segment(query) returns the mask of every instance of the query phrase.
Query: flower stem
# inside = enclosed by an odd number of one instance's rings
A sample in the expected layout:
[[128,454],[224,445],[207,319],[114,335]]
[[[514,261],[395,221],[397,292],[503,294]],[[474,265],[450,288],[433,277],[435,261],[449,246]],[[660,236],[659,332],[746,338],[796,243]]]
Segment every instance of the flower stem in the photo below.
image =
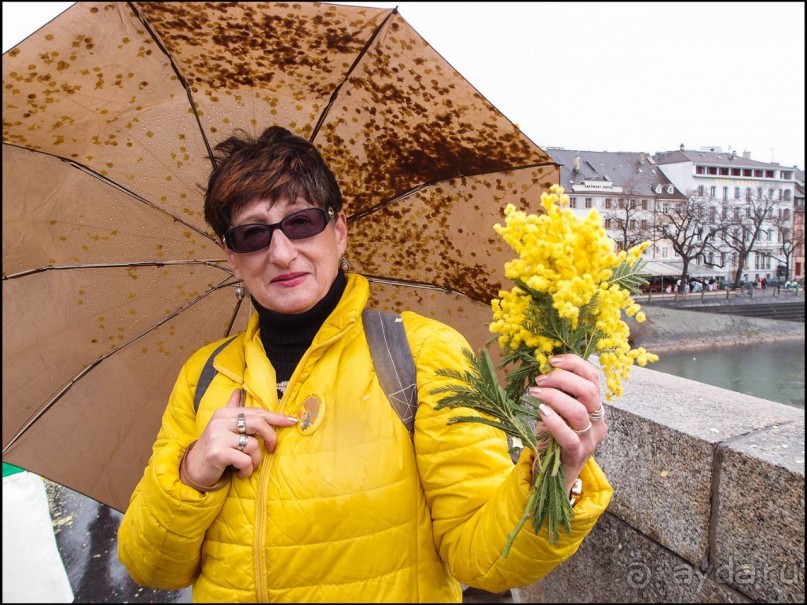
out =
[[533,520],[534,533],[539,533],[545,518],[547,522],[548,541],[551,545],[559,540],[559,528],[561,523],[569,533],[574,512],[565,493],[565,487],[561,465],[561,449],[554,438],[550,437],[546,449],[542,452],[536,452],[536,460],[533,466],[533,476],[531,489],[522,515],[517,525],[509,536],[502,553],[503,559],[507,557],[517,535],[531,516]]

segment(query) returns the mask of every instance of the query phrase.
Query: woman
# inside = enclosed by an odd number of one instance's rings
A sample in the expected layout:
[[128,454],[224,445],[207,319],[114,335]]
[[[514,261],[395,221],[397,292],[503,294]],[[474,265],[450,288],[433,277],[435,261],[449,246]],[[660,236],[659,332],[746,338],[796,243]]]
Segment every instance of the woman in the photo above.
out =
[[357,274],[345,274],[340,263],[347,246],[347,223],[337,182],[313,145],[280,127],[270,127],[257,139],[232,137],[217,146],[217,162],[206,189],[205,217],[222,241],[229,266],[248,289],[256,310],[246,330],[215,355],[216,375],[194,411],[194,396],[202,367],[221,341],[202,348],[189,359],[176,382],[149,462],[119,529],[119,554],[135,581],[146,586],[172,590],[192,584],[194,601],[462,602],[461,583],[494,592],[534,582],[573,553],[608,504],[612,489],[590,455],[605,436],[597,371],[578,356],[560,356],[532,392],[543,400],[542,423],[561,444],[563,472],[569,491],[579,475],[583,483],[571,532],[552,545],[529,529],[522,530],[506,560],[500,557],[504,545],[523,512],[530,484],[532,457],[527,449],[514,467],[502,432],[479,423],[446,424],[453,411],[435,409],[438,399],[430,393],[448,379],[436,375],[437,368],[465,368],[466,339],[450,327],[408,311],[401,314],[417,370],[418,406],[413,440],[388,401],[374,373],[361,315],[370,294],[367,280]]

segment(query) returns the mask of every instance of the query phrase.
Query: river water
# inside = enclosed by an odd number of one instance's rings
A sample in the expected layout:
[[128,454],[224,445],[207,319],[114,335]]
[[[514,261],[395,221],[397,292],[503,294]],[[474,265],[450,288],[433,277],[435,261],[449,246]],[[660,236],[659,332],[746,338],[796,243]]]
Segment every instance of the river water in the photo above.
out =
[[803,409],[805,408],[805,340],[745,344],[741,346],[703,350],[659,353],[659,361],[648,365],[650,369],[689,379]]

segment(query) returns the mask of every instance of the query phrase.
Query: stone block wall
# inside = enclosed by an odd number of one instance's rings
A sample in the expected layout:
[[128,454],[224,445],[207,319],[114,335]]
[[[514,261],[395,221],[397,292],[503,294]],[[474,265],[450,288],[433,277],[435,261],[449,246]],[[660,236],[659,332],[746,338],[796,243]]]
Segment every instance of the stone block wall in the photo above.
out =
[[514,602],[805,602],[804,410],[642,368],[634,367],[623,396],[606,405],[609,435],[595,454],[615,490],[609,509],[573,557],[538,583],[513,590]]

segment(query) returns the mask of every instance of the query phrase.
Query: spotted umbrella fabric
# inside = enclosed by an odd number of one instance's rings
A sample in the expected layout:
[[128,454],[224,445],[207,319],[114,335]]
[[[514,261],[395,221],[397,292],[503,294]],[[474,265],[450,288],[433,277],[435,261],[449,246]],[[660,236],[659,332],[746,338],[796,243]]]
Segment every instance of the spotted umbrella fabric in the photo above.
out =
[[197,347],[244,328],[249,309],[234,297],[235,281],[203,215],[203,192],[211,166],[210,149],[239,128],[256,135],[273,123],[315,142],[341,184],[349,223],[348,260],[354,270],[372,279],[373,307],[392,310],[413,309],[458,327],[478,349],[489,339],[490,299],[498,294],[509,253],[493,231],[507,203],[536,211],[540,194],[559,178],[557,165],[440,56],[395,10],[311,3],[79,2],[3,56],[3,458],[123,511],[146,464],[170,390],[182,364]]

